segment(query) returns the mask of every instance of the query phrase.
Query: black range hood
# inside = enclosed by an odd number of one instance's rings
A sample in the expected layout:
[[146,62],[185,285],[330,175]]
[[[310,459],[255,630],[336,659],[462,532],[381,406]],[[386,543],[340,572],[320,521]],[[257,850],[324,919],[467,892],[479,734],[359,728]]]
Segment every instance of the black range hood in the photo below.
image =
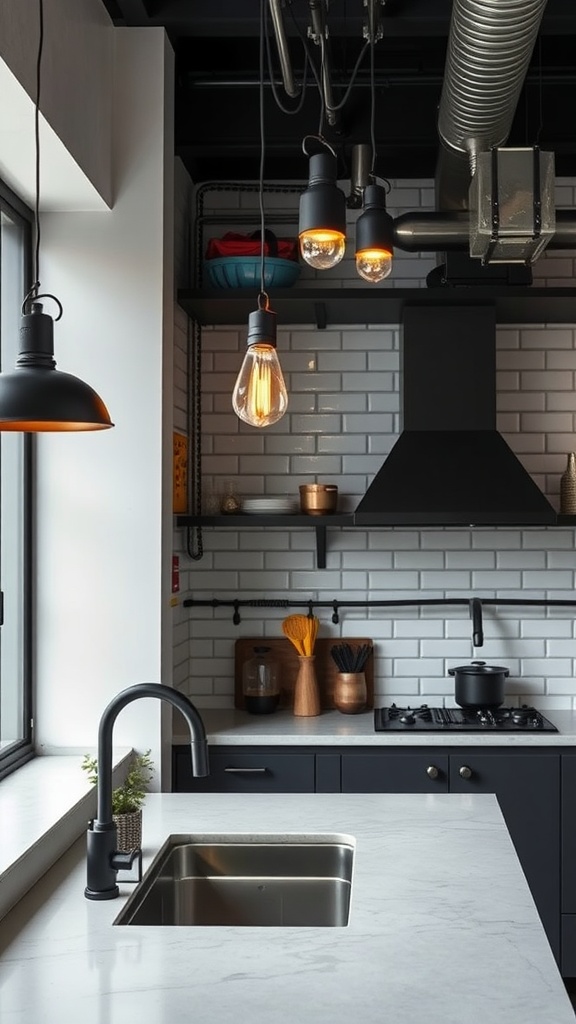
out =
[[467,307],[408,307],[404,309],[401,346],[402,432],[353,515],[356,525],[471,526],[556,525],[557,513],[496,429],[496,328],[494,307],[486,304]]

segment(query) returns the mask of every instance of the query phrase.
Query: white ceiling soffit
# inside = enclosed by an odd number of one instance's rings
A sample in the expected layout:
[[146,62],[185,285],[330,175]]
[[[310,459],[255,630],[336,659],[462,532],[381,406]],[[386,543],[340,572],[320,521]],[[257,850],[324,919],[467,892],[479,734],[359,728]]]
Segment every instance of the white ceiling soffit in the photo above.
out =
[[[34,104],[4,61],[0,57],[0,177],[30,208],[35,205],[35,163]],[[53,212],[92,211],[109,211],[108,206],[41,114],[40,119],[40,210]]]

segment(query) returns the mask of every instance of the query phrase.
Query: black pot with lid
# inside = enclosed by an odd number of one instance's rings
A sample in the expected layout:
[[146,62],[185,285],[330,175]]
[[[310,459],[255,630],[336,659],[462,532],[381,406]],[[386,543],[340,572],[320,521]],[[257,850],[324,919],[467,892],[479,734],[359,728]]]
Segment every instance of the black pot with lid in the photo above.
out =
[[483,661],[474,661],[469,664],[448,669],[448,673],[455,677],[455,699],[457,704],[464,708],[497,708],[504,702],[505,692],[505,680],[509,673],[509,669],[501,666],[488,665]]

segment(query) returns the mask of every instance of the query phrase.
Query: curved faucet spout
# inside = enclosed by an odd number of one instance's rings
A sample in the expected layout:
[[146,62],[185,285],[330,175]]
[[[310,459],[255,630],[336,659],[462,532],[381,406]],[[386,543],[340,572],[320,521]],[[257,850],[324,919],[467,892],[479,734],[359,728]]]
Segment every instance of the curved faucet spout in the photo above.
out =
[[98,736],[97,818],[91,823],[88,832],[88,849],[87,862],[88,882],[85,892],[86,898],[99,900],[115,898],[119,893],[116,883],[116,874],[121,862],[116,849],[117,832],[112,813],[112,740],[113,728],[117,715],[126,705],[139,698],[154,697],[167,701],[179,710],[186,720],[190,731],[192,770],[194,776],[205,776],[209,774],[206,735],[203,721],[197,709],[187,697],[165,685],[150,683],[138,683],[118,693],[106,707],[101,718]]

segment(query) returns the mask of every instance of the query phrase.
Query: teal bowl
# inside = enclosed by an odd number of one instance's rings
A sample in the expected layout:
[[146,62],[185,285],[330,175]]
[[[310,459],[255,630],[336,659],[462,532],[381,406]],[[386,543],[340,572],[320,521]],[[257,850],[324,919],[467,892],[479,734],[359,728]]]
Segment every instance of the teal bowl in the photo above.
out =
[[[205,282],[209,286],[219,288],[242,288],[259,289],[261,278],[261,263],[260,256],[254,257],[221,257],[204,261]],[[264,288],[276,287],[281,288],[291,287],[300,276],[301,268],[299,264],[292,260],[270,257],[266,257],[264,268]]]

